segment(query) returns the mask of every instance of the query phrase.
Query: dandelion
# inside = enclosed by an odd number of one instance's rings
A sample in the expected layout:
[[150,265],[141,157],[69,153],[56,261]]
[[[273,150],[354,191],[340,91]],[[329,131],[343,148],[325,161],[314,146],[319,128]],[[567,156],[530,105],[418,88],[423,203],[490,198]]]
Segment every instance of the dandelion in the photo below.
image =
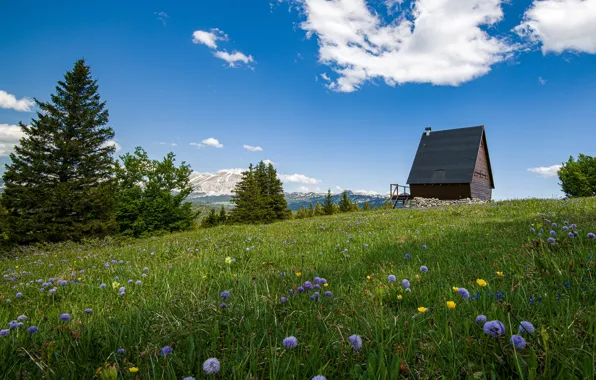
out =
[[298,277],[301,277],[302,276],[302,272],[297,272],[294,274]]
[[487,286],[487,282],[485,280],[481,279],[477,279],[476,282],[479,286],[483,287]]
[[165,346],[161,349],[161,353],[164,357],[172,353],[173,351],[173,349],[169,346]]
[[26,331],[31,334],[37,333],[38,331],[38,327],[34,326],[29,326],[31,327],[28,327]]
[[403,287],[407,289],[408,288],[410,288],[410,283],[407,279],[403,279],[405,280],[401,280],[403,281],[401,282]]
[[206,375],[217,374],[220,370],[220,362],[215,358],[208,358],[203,364],[203,371],[204,369]]
[[392,283],[396,282],[396,276],[394,275],[390,275],[388,276],[388,280],[391,284]]
[[486,323],[487,319],[488,318],[484,315],[478,315],[476,318],[476,323],[484,323],[482,324]]
[[229,291],[225,290],[226,291],[223,291],[220,295],[221,298],[226,299],[230,299],[231,297],[231,295]]
[[458,292],[459,288],[457,287],[452,287],[452,288],[454,292]]
[[285,348],[288,349],[292,349],[296,347],[298,343],[297,340],[297,338],[293,336],[291,336],[285,338],[282,343]]
[[470,298],[470,294],[468,290],[464,288],[460,288],[457,290],[458,294],[460,294],[464,300],[468,300]]
[[527,321],[522,321],[520,324],[518,331],[519,334],[527,332],[527,333],[532,334],[533,334],[535,330],[533,324]]
[[60,314],[59,318],[61,318],[59,319],[66,322],[70,321],[71,317],[69,314],[65,313],[61,314]]
[[453,301],[447,301],[447,303],[446,303],[448,308],[451,309],[455,309],[456,307],[456,303]]
[[420,271],[425,272],[425,273],[428,272],[428,268],[427,267],[423,265],[423,266],[420,267]]
[[526,341],[525,340],[522,336],[518,335],[514,335],[510,338],[510,342],[513,344],[516,349],[521,350],[525,349],[526,345]]
[[484,332],[489,335],[493,337],[497,337],[504,334],[505,332],[505,327],[502,322],[501,322],[497,320],[493,320],[493,321],[486,322],[483,327]]
[[422,307],[422,306],[417,309],[417,310],[422,313],[425,313],[428,309],[426,307]]
[[328,287],[330,285],[328,283],[324,283],[323,285],[324,287]]
[[360,350],[362,346],[362,340],[360,336],[355,334],[349,337],[349,341],[351,344],[354,350]]
[[368,279],[366,280],[368,280],[372,279],[371,278],[370,274],[369,276],[368,274],[366,278]]
[[136,367],[131,367],[130,369],[129,367],[129,372],[132,373],[136,373],[140,370]]

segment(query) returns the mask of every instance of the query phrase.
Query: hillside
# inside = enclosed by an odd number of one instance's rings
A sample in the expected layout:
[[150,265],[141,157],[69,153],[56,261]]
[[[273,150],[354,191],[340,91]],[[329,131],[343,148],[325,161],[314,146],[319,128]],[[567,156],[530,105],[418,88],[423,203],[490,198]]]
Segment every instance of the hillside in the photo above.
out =
[[[596,349],[596,283],[594,279],[596,244],[596,199],[566,201],[525,200],[427,210],[397,210],[353,213],[257,226],[227,226],[123,243],[108,241],[85,245],[66,244],[28,249],[8,259],[0,259],[0,322],[5,326],[0,337],[0,372],[7,378],[92,378],[95,373],[113,371],[123,378],[204,378],[203,361],[216,357],[221,379],[311,379],[318,374],[330,379],[395,379],[398,373],[407,378],[594,378],[594,356]],[[517,333],[522,320],[533,324],[532,332]],[[554,243],[547,242],[552,230]]]

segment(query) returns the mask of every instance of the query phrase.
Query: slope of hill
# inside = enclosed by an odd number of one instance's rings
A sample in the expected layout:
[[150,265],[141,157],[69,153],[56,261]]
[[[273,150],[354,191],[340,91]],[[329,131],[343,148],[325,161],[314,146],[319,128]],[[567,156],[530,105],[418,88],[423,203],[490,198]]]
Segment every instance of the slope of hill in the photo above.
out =
[[[444,209],[361,212],[254,226],[226,226],[127,242],[103,240],[94,245],[65,244],[19,251],[18,256],[0,261],[3,276],[0,280],[0,349],[3,353],[0,369],[5,378],[93,378],[97,369],[100,378],[204,378],[203,363],[209,358],[217,359],[218,378],[311,379],[318,374],[330,379],[394,379],[399,372],[410,378],[443,378],[482,377],[488,373],[494,378],[555,378],[566,372],[565,378],[593,379],[596,306],[595,256],[596,198],[567,201],[514,201]],[[522,320],[529,331],[518,331]]]

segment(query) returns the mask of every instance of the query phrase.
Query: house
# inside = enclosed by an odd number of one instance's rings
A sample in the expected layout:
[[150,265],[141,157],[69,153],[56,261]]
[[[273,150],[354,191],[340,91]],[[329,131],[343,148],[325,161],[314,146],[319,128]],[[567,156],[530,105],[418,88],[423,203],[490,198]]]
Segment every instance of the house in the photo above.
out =
[[465,128],[437,131],[427,128],[422,135],[407,182],[410,186],[410,195],[413,199],[417,197],[450,200],[465,198],[477,198],[485,200],[491,200],[494,184],[484,126],[478,126]]

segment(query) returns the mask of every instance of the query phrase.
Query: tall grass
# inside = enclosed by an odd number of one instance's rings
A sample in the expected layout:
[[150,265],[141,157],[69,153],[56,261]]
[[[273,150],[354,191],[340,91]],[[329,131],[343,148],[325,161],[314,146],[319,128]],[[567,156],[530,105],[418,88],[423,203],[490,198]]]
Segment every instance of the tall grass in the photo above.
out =
[[[125,244],[106,242],[56,245],[46,249],[32,248],[0,261],[0,329],[8,329],[8,323],[24,315],[23,325],[0,337],[0,373],[7,379],[90,379],[95,377],[180,379],[184,377],[208,378],[201,366],[207,358],[217,358],[221,366],[219,379],[308,379],[321,374],[328,379],[465,378],[540,378],[591,379],[595,377],[596,327],[596,239],[587,238],[588,232],[596,232],[596,202],[593,198],[570,201],[523,200],[432,210],[406,210],[363,212],[259,226],[228,226],[158,237]],[[493,339],[475,319],[480,315],[504,323],[506,334]],[[509,342],[523,320],[534,324],[534,334],[521,334],[527,342],[526,349],[517,349]],[[315,277],[326,278],[327,286],[299,293],[298,288]],[[282,340],[291,335],[299,340],[296,349],[284,349]],[[362,337],[362,348],[355,351],[348,339],[353,333]],[[466,288],[472,296],[467,301],[452,288]],[[174,351],[165,357],[159,351],[168,344]],[[546,242],[551,230],[555,231],[555,244]],[[67,323],[58,318],[62,312],[72,316]],[[400,282],[407,278],[411,284],[409,293]],[[231,293],[230,300],[219,297],[225,289]],[[38,326],[38,333],[26,332],[29,326]],[[447,307],[447,300],[456,302],[455,310]],[[391,273],[398,278],[393,284],[387,280]],[[479,286],[477,279],[486,280],[487,286]],[[316,290],[321,296],[310,299]]]

